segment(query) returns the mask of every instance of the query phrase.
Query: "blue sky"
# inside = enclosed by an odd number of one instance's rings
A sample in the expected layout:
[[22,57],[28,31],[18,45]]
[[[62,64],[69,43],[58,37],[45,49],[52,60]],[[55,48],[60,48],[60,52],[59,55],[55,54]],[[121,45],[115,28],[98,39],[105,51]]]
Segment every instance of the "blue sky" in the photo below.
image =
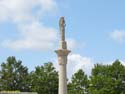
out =
[[[125,18],[125,5],[124,7],[125,1],[123,0],[10,0],[1,0],[0,3],[0,62],[5,61],[8,56],[14,56],[18,59],[22,60],[24,65],[25,65],[31,70],[33,70],[35,66],[40,65],[46,62],[52,61],[57,68],[56,59],[56,55],[53,51],[58,48],[59,33],[58,28],[59,28],[58,23],[60,17],[64,15],[66,22],[66,36],[68,43],[68,47],[73,51],[69,56],[69,60],[68,71],[73,73],[80,68],[83,68],[88,74],[93,66],[93,64],[98,62],[108,64],[119,58],[125,65]],[[71,67],[76,66],[73,68]]]

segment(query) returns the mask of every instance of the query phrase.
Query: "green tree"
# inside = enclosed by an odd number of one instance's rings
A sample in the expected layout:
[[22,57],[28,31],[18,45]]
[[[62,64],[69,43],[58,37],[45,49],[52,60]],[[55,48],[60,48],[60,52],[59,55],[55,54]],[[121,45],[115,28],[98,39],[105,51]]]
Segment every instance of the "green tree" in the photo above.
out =
[[38,92],[38,94],[58,94],[58,74],[54,67],[53,68],[53,64],[49,62],[50,63],[45,63],[44,66],[38,66],[34,69],[36,70],[31,73],[32,80],[31,84],[32,82],[32,91]]
[[18,62],[14,56],[11,57],[8,57],[6,62],[4,62],[1,64],[0,75],[0,89],[3,90],[15,90],[26,91],[30,91],[30,86],[29,81],[30,81],[28,72],[28,68],[23,66],[22,63],[22,61],[18,60]]
[[87,91],[88,82],[87,75],[86,76],[82,69],[79,69],[81,70],[77,70],[79,71],[75,73],[72,77],[71,81],[68,85],[68,94],[85,94]]
[[89,92],[92,94],[124,94],[125,92],[125,66],[123,66],[119,60],[116,60],[112,65],[108,65],[96,64],[94,68],[92,70],[92,76],[90,78]]

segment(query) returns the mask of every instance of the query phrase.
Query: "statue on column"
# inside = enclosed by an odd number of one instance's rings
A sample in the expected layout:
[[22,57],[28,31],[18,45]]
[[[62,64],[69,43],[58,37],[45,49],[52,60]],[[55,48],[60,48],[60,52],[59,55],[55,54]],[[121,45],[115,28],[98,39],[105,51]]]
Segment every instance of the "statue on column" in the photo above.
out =
[[61,36],[61,41],[65,41],[65,26],[66,26],[65,22],[64,17],[61,17],[59,21],[60,32]]

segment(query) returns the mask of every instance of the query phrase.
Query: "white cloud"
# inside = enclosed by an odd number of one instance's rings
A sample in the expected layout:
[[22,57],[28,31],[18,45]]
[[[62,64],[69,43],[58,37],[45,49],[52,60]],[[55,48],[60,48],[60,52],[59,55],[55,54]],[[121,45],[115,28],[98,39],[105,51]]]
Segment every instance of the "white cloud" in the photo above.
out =
[[22,35],[21,38],[20,38],[16,40],[11,41],[7,41],[3,42],[3,45],[10,48],[18,50],[23,49],[27,49],[31,50],[29,49],[36,50],[46,50],[52,48],[54,44],[54,42],[56,38],[56,32],[55,32],[56,30],[52,28],[50,28],[43,26],[38,22],[33,22],[33,23],[21,26],[20,25],[21,35]]
[[122,61],[122,64],[125,65],[125,61]]
[[[78,71],[79,69],[83,69],[86,74],[89,75],[91,74],[91,70],[94,66],[94,63],[93,63],[91,58],[82,56],[78,54],[70,54],[68,57],[67,70],[67,76],[69,80],[71,79],[72,75]],[[58,66],[57,60],[55,64],[54,62],[54,66],[56,67],[57,71],[59,67]]]
[[18,33],[20,37],[18,39],[14,39],[4,40],[2,44],[4,46],[18,50],[26,49],[37,50],[43,50],[52,48],[54,44],[54,42],[56,38],[56,31],[55,29],[51,27],[47,27],[43,25],[44,22],[38,20],[42,18],[43,18],[46,13],[53,11],[54,13],[55,9],[56,11],[57,5],[55,0],[0,0],[0,22],[9,21],[10,21],[16,25],[19,31]]
[[80,69],[83,69],[87,75],[90,75],[91,73],[91,69],[93,68],[94,64],[95,63],[93,63],[91,58],[82,56],[78,54],[71,54],[70,56],[69,54],[68,61],[69,59],[67,67],[68,69],[68,78],[71,78],[72,75]]
[[2,21],[7,20],[16,21],[20,21],[24,20],[22,21],[30,19],[32,15],[29,15],[32,13],[30,13],[32,9],[32,2],[31,4],[30,0],[1,0],[0,3],[0,20],[4,20]]
[[110,37],[117,42],[121,43],[125,41],[125,31],[123,30],[113,30],[115,31],[111,32]]
[[[89,57],[82,56],[79,54],[69,54],[68,58],[67,67],[67,77],[69,80],[70,81],[73,74],[77,72],[79,69],[83,69],[83,70],[88,76],[91,75],[92,68],[94,68],[94,65],[95,63],[93,59]],[[54,66],[57,70],[58,71],[59,70],[59,66],[56,58],[54,61],[54,63],[55,61]],[[106,64],[110,65],[115,61],[108,61],[110,62],[106,62],[100,63],[106,65],[108,65]],[[121,60],[120,61],[124,66],[125,64],[125,62]]]
[[38,16],[39,12],[40,13],[42,17],[43,12],[46,12],[54,10],[57,6],[56,2],[54,1],[56,0],[1,0],[0,3],[0,21],[9,20],[16,22],[25,21],[29,20],[28,21],[35,18],[34,16]]

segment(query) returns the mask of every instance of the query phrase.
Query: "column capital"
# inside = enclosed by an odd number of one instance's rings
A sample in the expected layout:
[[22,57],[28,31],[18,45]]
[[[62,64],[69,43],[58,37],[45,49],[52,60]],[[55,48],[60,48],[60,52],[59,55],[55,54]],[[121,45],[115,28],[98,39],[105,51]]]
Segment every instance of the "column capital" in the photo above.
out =
[[54,51],[56,52],[58,56],[66,56],[72,51],[65,49],[59,49]]

